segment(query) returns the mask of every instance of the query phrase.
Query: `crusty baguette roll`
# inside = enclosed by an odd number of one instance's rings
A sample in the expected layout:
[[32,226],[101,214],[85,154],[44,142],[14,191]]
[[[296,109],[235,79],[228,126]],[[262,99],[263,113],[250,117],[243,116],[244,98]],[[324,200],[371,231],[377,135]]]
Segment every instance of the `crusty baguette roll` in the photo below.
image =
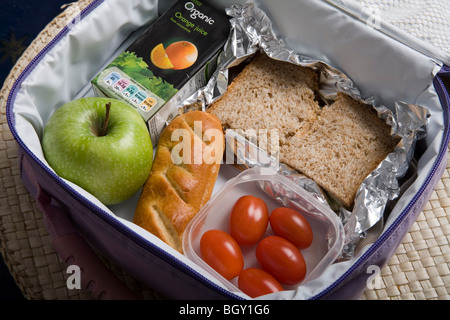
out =
[[151,173],[144,186],[137,205],[133,222],[152,233],[177,250],[182,252],[182,236],[187,225],[200,209],[210,198],[217,178],[224,149],[224,138],[221,124],[217,117],[202,111],[192,111],[174,118],[161,134],[156,151]]

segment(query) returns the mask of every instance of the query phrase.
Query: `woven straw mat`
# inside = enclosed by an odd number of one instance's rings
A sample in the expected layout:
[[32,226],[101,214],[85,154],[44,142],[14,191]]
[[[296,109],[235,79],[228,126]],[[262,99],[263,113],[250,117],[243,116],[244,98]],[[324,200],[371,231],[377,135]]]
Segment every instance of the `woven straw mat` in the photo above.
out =
[[[59,299],[92,299],[90,293],[83,290],[71,290],[67,288],[66,281],[68,275],[66,271],[67,266],[57,255],[51,244],[51,240],[44,225],[42,214],[36,207],[34,200],[23,185],[19,175],[18,148],[6,121],[5,106],[7,97],[14,82],[29,62],[80,10],[89,4],[90,0],[80,0],[54,19],[38,36],[22,55],[6,80],[0,94],[1,121],[0,134],[0,251],[13,277],[24,295],[28,299],[50,300]],[[449,268],[450,258],[450,226],[449,222],[450,210],[450,160],[447,168],[428,203],[390,261],[381,271],[381,281],[377,281],[374,289],[367,289],[361,298],[366,300],[383,299],[450,299],[450,272]],[[100,256],[106,265],[132,290],[145,299],[158,299],[162,298],[158,293],[144,286],[113,263]]]

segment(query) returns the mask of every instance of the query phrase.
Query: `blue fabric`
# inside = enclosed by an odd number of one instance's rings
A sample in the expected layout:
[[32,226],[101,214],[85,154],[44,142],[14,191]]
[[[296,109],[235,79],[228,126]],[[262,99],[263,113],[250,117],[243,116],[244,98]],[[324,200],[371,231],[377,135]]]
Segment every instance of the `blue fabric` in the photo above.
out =
[[62,12],[61,5],[71,2],[67,0],[1,0],[0,11],[0,84],[2,84],[17,60],[26,48],[35,38],[42,29],[57,15]]
[[[62,12],[61,6],[66,3],[71,3],[67,0],[0,0],[0,86],[3,84],[11,69],[23,52],[36,37],[41,30],[57,15]],[[0,300],[10,300],[23,299],[21,292],[17,287],[0,255]]]

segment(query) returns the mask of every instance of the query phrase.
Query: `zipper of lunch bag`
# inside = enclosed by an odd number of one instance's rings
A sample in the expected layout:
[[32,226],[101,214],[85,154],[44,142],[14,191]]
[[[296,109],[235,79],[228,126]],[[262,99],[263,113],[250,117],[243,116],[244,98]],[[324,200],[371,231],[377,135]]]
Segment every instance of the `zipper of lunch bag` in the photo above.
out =
[[[325,296],[339,286],[350,275],[370,256],[375,252],[394,231],[400,223],[405,217],[407,212],[415,205],[434,176],[437,169],[440,165],[446,152],[450,137],[450,130],[447,131],[443,146],[438,158],[431,172],[424,183],[404,210],[400,214],[400,215],[390,226],[358,260],[338,279],[332,284],[324,290],[310,299],[312,300],[319,299]],[[444,65],[439,73],[433,80],[437,93],[441,100],[446,103],[446,109],[444,110],[447,120],[447,126],[450,122],[449,115],[450,110],[450,95],[446,89],[445,85],[440,77],[445,76],[450,77],[450,67],[446,66],[445,63],[450,63],[450,57],[446,55],[427,44],[420,42],[406,34],[401,34],[395,29],[384,24],[384,28],[378,30],[389,37],[397,40],[421,53],[439,61],[443,61]],[[353,4],[340,0],[324,0],[324,1],[345,13],[360,21],[367,23],[370,17],[363,17],[361,8],[355,8]]]
[[[406,215],[422,195],[434,176],[438,168],[441,164],[447,151],[448,146],[450,139],[450,131],[448,129],[438,158],[431,172],[424,183],[419,190],[397,218],[389,227],[359,259],[338,279],[332,284],[324,290],[310,299],[313,300],[319,299],[325,296],[339,286],[348,277],[368,258],[376,251],[395,230],[401,222],[406,216]],[[446,76],[450,77],[450,68],[444,66],[433,81],[438,95],[442,101],[446,104],[446,108],[444,108],[444,113],[446,116],[448,126],[450,122],[450,96],[440,76]]]
[[[234,299],[244,299],[236,295],[216,284],[201,274],[197,271],[148,241],[120,224],[106,212],[83,197],[79,197],[77,192],[69,186],[58,176],[52,171],[47,168],[29,149],[23,142],[16,132],[12,123],[12,102],[21,84],[45,54],[69,31],[69,27],[64,27],[30,62],[25,68],[13,85],[7,101],[7,119],[13,135],[25,152],[49,174],[54,178],[59,181],[61,185],[73,195],[88,208],[100,215],[113,227],[138,244],[177,268],[191,278],[196,279],[200,281],[212,289],[226,297]],[[412,206],[416,203],[430,182],[442,160],[444,155],[444,150],[441,150],[440,155],[431,173],[419,191],[397,219],[393,223],[367,251],[344,274],[325,290],[310,299],[318,299],[326,295],[339,285],[375,251],[396,228],[403,219]],[[447,103],[447,108],[450,104],[450,98],[441,79],[436,77],[436,88],[438,95],[445,98]],[[80,14],[81,20],[105,0],[94,0],[82,10]],[[444,145],[448,145],[449,135],[448,131]],[[440,75],[450,75],[450,70]],[[448,110],[446,112],[448,118]]]
[[[213,282],[195,270],[160,248],[149,242],[127,228],[121,225],[106,212],[83,197],[78,196],[78,193],[68,185],[57,175],[43,164],[40,159],[33,154],[19,136],[15,129],[13,122],[12,102],[22,83],[38,63],[57,42],[64,37],[69,30],[67,25],[28,63],[13,85],[9,94],[6,106],[7,110],[7,118],[8,124],[15,139],[23,150],[50,175],[55,179],[60,182],[60,185],[64,188],[86,207],[99,215],[117,230],[145,249],[151,252],[165,261],[190,277],[196,279],[227,298],[236,299],[244,299],[232,293]],[[79,16],[80,21],[105,0],[94,0],[82,10]],[[71,23],[77,23],[76,18],[74,18]]]

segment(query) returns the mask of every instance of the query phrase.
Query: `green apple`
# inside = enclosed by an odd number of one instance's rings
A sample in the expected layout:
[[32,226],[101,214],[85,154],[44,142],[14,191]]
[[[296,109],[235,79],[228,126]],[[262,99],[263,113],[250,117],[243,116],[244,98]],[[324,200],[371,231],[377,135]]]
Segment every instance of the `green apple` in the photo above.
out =
[[44,129],[42,143],[45,158],[48,163],[59,176],[76,184],[93,195],[105,205],[117,204],[127,199],[137,192],[145,182],[150,173],[152,162],[153,150],[150,136],[144,121],[137,111],[124,102],[118,100],[107,98],[87,97],[68,102],[56,110],[49,120]]

